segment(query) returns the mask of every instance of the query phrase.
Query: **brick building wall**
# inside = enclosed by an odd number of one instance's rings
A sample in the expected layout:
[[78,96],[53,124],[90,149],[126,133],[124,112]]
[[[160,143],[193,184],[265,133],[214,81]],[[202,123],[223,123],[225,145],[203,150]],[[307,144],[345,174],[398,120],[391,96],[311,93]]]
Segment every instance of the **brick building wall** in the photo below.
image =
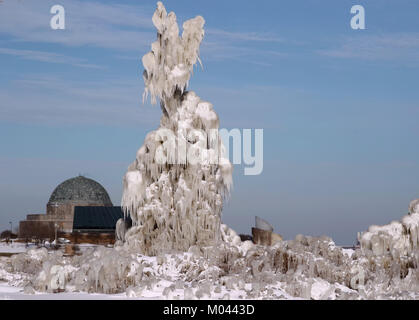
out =
[[40,239],[47,238],[55,238],[55,223],[59,224],[58,231],[67,233],[71,233],[73,229],[74,211],[74,206],[98,206],[98,203],[80,202],[80,201],[76,203],[48,204],[47,203],[46,214],[33,214],[27,215],[27,219],[19,222],[19,238],[36,238]]

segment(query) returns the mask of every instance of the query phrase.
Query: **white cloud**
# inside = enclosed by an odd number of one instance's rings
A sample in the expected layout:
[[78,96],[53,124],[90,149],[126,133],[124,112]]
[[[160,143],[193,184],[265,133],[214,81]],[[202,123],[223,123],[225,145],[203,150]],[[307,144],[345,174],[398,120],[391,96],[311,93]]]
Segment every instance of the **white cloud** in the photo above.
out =
[[128,125],[151,125],[159,122],[160,114],[159,108],[143,105],[141,99],[143,87],[140,81],[130,81],[106,80],[102,82],[81,81],[77,82],[58,77],[48,75],[38,76],[27,76],[19,80],[13,81],[10,86],[0,88],[0,117],[3,121],[19,123],[64,124],[98,124],[115,126]]
[[206,60],[211,61],[216,61],[231,60],[263,66],[271,66],[272,64],[268,62],[267,58],[276,58],[287,57],[286,53],[274,50],[268,50],[260,48],[248,46],[238,45],[233,42],[222,42],[215,38],[213,42],[209,39],[201,44],[201,55],[204,65]]
[[317,51],[319,54],[331,57],[352,59],[373,60],[378,60],[391,61],[400,63],[417,64],[419,61],[419,33],[396,33],[392,34],[374,35],[346,38],[340,46],[336,48]]
[[0,54],[9,55],[22,58],[23,59],[43,62],[63,64],[68,64],[79,67],[86,68],[101,69],[105,69],[106,67],[93,64],[86,63],[86,60],[50,52],[31,50],[26,50],[6,48],[0,48]]
[[[82,80],[78,82],[61,77],[45,74],[43,75],[26,75],[17,80],[12,80],[8,86],[0,87],[0,118],[2,122],[39,124],[48,125],[103,125],[112,127],[125,126],[139,126],[145,128],[154,128],[160,122],[161,112],[159,106],[153,106],[148,102],[142,104],[142,97],[143,83],[141,79],[130,81],[105,79],[101,82]],[[273,117],[266,119],[266,114],[270,114],[277,106],[277,99],[289,99],[295,96],[301,96],[301,92],[290,92],[290,89],[278,87],[255,86],[238,88],[234,89],[216,86],[191,87],[204,100],[209,100],[214,106],[221,119],[222,127],[257,128],[277,127],[277,120]],[[259,103],[262,96],[264,103]]]
[[151,19],[153,9],[140,6],[131,6],[74,0],[63,0],[59,3],[64,6],[66,17],[66,30],[51,30],[49,23],[52,16],[49,11],[52,5],[56,4],[56,1],[35,1],[23,0],[21,1],[7,1],[1,4],[0,17],[0,33],[6,34],[20,41],[54,43],[70,46],[91,46],[124,50],[140,49],[149,44],[154,35]]
[[218,37],[222,39],[237,41],[246,41],[269,42],[283,42],[284,40],[275,36],[268,34],[261,34],[253,32],[232,32],[219,29],[212,29],[210,28],[206,30],[206,35],[213,35]]
[[[11,37],[13,42],[51,43],[74,47],[81,47],[85,46],[117,50],[128,52],[118,56],[127,58],[136,55],[140,56],[148,51],[152,42],[155,41],[155,30],[151,19],[155,7],[140,5],[124,5],[75,0],[63,0],[59,3],[64,6],[66,15],[66,30],[51,30],[49,23],[52,16],[49,11],[52,5],[56,4],[55,0],[36,1],[22,0],[20,1],[6,1],[1,5],[0,16],[0,33]],[[264,61],[266,56],[282,56],[282,53],[272,50],[257,48],[262,42],[264,45],[277,44],[284,41],[274,35],[266,33],[244,32],[235,32],[208,27],[202,47],[202,51],[205,59],[214,60],[243,59],[243,61],[265,66],[270,64]],[[38,59],[56,60],[60,58],[52,54],[48,56],[44,55]],[[251,55],[263,57],[258,61],[242,57]],[[178,25],[183,25],[181,20]],[[82,67],[85,63],[80,63]]]

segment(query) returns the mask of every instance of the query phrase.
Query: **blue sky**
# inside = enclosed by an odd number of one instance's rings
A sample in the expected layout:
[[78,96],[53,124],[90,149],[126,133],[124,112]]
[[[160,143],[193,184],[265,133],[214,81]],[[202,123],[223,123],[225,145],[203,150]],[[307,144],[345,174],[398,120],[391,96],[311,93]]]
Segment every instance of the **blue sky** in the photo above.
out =
[[[213,104],[220,117],[222,128],[264,128],[264,172],[258,176],[243,176],[243,166],[235,165],[233,194],[224,209],[223,220],[240,233],[249,233],[256,214],[270,221],[278,232],[288,239],[299,233],[313,235],[329,235],[339,244],[353,244],[357,232],[366,230],[369,225],[387,223],[404,215],[411,199],[419,198],[419,125],[419,40],[418,1],[377,0],[363,1],[186,1],[164,1],[167,11],[175,11],[179,24],[199,14],[204,17],[206,34],[200,50],[204,68],[197,68],[188,88]],[[160,109],[140,100],[143,89],[141,58],[156,38],[151,18],[157,4],[153,1],[53,1],[5,0],[0,5],[0,230],[6,229],[12,220],[15,225],[29,213],[42,213],[54,187],[67,178],[82,174],[103,183],[116,206],[120,204],[123,175],[148,131],[159,127]],[[52,30],[49,25],[51,7],[59,3],[66,8],[66,30]],[[366,30],[350,29],[350,7],[362,3],[366,12]]]

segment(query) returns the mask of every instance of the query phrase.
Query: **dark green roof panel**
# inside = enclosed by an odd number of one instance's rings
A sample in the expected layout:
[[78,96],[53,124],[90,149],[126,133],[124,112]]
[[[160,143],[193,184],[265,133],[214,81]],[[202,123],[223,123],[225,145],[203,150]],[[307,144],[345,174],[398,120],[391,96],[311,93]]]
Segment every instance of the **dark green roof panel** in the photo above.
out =
[[85,229],[94,230],[114,230],[118,219],[123,218],[124,214],[120,206],[105,207],[101,206],[76,206],[74,209],[74,215],[73,230],[81,230]]

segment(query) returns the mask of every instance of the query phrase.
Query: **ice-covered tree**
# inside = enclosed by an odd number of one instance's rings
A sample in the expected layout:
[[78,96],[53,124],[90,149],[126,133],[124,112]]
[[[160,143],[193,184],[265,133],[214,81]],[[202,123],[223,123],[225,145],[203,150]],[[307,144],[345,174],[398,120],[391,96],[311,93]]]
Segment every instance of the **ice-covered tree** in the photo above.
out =
[[145,90],[143,96],[144,101],[150,94],[153,105],[159,100],[162,111],[160,125],[158,129],[147,134],[143,146],[138,150],[135,161],[130,165],[124,179],[124,188],[122,202],[125,213],[130,215],[134,225],[126,234],[127,245],[147,255],[154,255],[165,252],[188,250],[192,245],[205,246],[216,244],[220,239],[220,223],[223,200],[230,190],[232,183],[232,166],[228,159],[223,157],[224,147],[218,133],[219,119],[211,103],[202,100],[192,91],[186,91],[193,68],[197,62],[201,63],[199,56],[199,47],[204,35],[204,18],[198,16],[185,22],[181,37],[174,12],[167,13],[162,3],[158,2],[152,21],[157,30],[157,41],[152,43],[150,52],[143,56]]

